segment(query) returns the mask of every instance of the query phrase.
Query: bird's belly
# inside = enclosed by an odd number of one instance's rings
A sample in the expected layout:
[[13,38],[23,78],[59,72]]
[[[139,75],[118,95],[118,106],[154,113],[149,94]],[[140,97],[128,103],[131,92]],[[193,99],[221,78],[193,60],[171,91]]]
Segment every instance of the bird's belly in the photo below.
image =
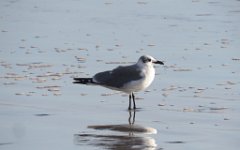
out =
[[122,89],[124,93],[125,92],[128,93],[141,91],[145,89],[150,86],[150,85],[152,82],[154,78],[154,74],[153,76],[149,76],[146,78],[147,77],[140,79],[142,80],[138,80],[132,81],[124,85]]

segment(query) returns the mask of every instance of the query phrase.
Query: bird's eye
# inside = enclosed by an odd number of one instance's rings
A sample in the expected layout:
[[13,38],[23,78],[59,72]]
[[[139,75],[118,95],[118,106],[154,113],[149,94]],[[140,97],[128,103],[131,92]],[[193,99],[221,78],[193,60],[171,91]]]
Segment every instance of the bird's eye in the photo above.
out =
[[151,59],[149,58],[147,58],[143,60],[144,63],[151,62]]

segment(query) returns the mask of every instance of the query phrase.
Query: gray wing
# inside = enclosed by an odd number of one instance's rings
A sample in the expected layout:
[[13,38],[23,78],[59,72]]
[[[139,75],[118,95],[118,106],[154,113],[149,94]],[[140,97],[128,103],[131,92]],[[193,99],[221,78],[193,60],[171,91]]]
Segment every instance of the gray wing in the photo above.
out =
[[120,88],[126,83],[134,80],[138,80],[142,78],[141,73],[141,71],[137,65],[133,65],[129,66],[120,66],[117,68],[111,71],[107,71],[98,73],[93,77],[94,81],[101,85],[113,87]]

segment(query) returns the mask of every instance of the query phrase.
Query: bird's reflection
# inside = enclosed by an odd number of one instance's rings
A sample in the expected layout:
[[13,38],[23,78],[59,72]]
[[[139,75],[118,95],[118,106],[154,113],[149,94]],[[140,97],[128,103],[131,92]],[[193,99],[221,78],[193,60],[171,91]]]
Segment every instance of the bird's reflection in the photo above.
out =
[[129,125],[133,125],[135,122],[135,116],[136,112],[137,111],[133,110],[133,117],[132,115],[132,111],[130,109],[129,111],[129,118],[128,119]]
[[[151,136],[150,138],[149,134],[156,134],[157,130],[153,128],[149,127],[145,127],[140,125],[135,125],[135,117],[136,111],[130,110],[128,120],[128,124],[106,125],[92,125],[87,127],[93,129],[94,129],[98,132],[96,133],[89,133],[75,134],[74,136],[74,140],[75,144],[80,145],[87,145],[99,147],[99,146],[108,149],[124,149],[133,150],[137,149],[144,150],[152,150],[156,149],[157,146],[155,141]],[[100,130],[104,130],[108,132],[100,132]]]

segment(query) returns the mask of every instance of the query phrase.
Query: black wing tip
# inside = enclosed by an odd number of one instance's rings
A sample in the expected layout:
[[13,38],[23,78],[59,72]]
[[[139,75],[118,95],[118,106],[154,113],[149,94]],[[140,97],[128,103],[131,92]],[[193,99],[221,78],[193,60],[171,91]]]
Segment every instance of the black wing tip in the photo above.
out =
[[93,83],[93,79],[91,78],[73,78],[74,82],[72,83],[77,84],[86,84]]

